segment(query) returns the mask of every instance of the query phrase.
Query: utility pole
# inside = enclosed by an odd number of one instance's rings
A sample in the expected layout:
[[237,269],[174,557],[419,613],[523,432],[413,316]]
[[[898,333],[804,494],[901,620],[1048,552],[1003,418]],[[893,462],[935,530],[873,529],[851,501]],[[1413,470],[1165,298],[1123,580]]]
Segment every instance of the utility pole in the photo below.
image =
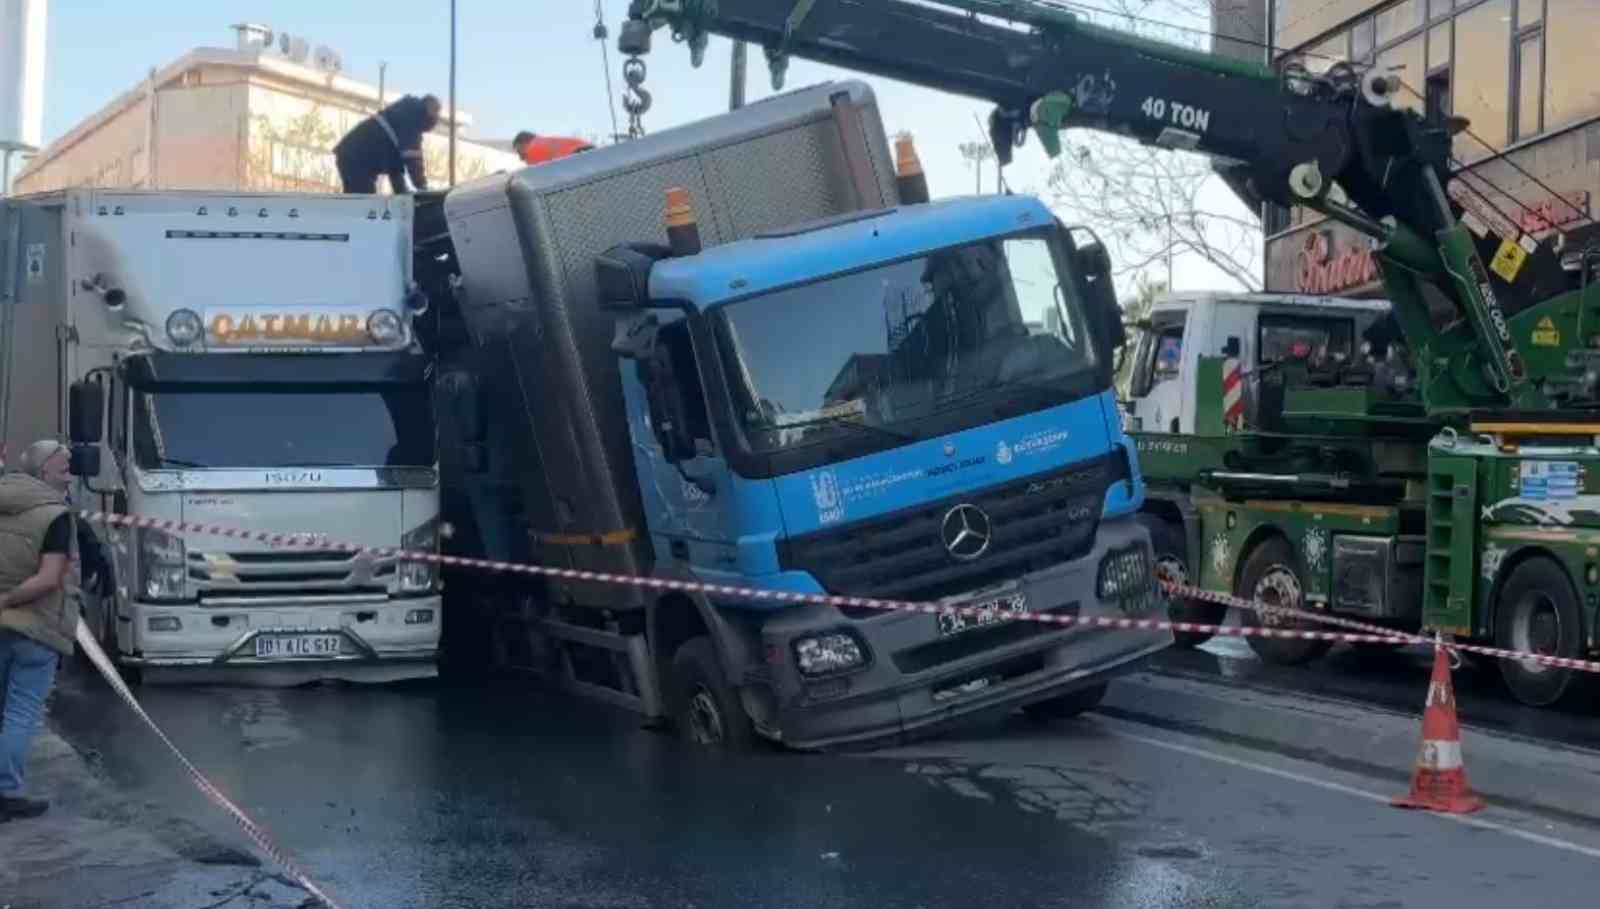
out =
[[457,5],[456,0],[450,0],[450,47],[449,70],[449,100],[450,110],[448,184],[453,187],[456,183],[457,163]]
[[746,99],[748,48],[746,42],[736,40],[733,44],[731,71],[730,102],[730,110],[738,110],[745,105]]
[[386,101],[385,90],[387,61],[380,61],[379,66],[378,95],[379,94],[378,104],[380,109],[384,107]]

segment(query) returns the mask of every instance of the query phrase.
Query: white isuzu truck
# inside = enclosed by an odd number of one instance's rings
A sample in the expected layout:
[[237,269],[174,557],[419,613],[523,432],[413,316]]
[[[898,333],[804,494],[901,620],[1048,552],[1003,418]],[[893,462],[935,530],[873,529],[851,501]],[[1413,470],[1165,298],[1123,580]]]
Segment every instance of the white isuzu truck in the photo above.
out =
[[442,618],[437,566],[334,549],[329,542],[422,550],[437,548],[439,496],[429,362],[413,335],[412,318],[427,305],[411,278],[412,202],[406,197],[80,190],[0,200],[0,409],[0,429],[12,452],[40,437],[70,440],[74,463],[73,502],[81,508],[254,531],[301,534],[291,546],[199,533],[97,526],[106,554],[106,576],[84,591],[84,619],[125,672],[189,680],[248,677],[274,685],[320,680],[385,681],[437,674]]

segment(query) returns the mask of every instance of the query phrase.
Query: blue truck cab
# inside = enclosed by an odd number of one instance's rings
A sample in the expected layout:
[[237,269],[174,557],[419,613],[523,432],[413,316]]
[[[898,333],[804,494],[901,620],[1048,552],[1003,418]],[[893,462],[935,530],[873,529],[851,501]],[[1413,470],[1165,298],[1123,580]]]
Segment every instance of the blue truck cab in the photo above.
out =
[[600,305],[618,316],[616,342],[634,464],[657,575],[717,585],[980,608],[978,615],[786,602],[702,592],[688,633],[657,622],[652,636],[674,651],[664,693],[674,715],[702,742],[735,736],[741,726],[797,747],[822,747],[907,733],[987,708],[1022,706],[1047,715],[1073,714],[1096,703],[1108,676],[1171,644],[1170,632],[1130,632],[1013,620],[1018,612],[1115,617],[1151,614],[1156,605],[1148,537],[1136,520],[1144,489],[1111,389],[1112,347],[1121,324],[1098,245],[1079,250],[1046,207],[1033,197],[981,197],[853,212],[674,257],[661,247],[620,246],[599,257]]
[[[446,570],[445,661],[530,671],[584,697],[633,710],[705,744],[737,745],[763,737],[801,748],[888,740],[985,709],[1022,707],[1035,714],[1068,715],[1094,705],[1108,675],[1169,644],[1171,635],[1013,621],[1020,612],[1122,617],[1155,611],[1148,538],[1135,521],[1143,486],[1112,397],[1112,359],[1123,332],[1103,248],[1076,240],[1036,198],[980,198],[929,203],[909,139],[892,151],[870,87],[848,80],[777,94],[723,115],[417,198],[416,272],[435,306],[425,335],[436,354],[441,476],[448,554],[559,569],[543,573]],[[933,611],[887,610],[852,601],[784,601],[772,591],[916,603]]]

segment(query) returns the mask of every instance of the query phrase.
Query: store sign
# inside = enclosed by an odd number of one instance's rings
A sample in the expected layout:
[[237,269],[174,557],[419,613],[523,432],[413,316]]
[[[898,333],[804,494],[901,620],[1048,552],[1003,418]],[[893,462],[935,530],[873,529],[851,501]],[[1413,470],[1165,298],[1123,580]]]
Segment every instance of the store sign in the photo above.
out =
[[1334,294],[1375,282],[1379,277],[1378,265],[1369,243],[1360,237],[1340,236],[1329,229],[1308,231],[1300,249],[1294,273],[1294,288],[1296,293],[1311,294]]

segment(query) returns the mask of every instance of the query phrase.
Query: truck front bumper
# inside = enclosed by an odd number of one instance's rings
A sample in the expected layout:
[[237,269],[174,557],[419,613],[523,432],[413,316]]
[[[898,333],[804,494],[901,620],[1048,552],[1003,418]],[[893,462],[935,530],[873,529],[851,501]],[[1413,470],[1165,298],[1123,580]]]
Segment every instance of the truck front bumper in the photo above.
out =
[[[132,623],[132,652],[118,661],[124,666],[175,671],[166,677],[198,681],[201,677],[237,677],[240,673],[267,674],[286,681],[335,679],[354,681],[385,681],[436,676],[442,625],[442,598],[437,595],[402,599],[379,597],[324,603],[291,599],[254,601],[246,605],[176,605],[135,602],[123,608]],[[298,638],[331,642],[337,638],[337,649],[324,648],[308,653],[263,655],[257,641],[268,638]]]
[[[796,748],[819,748],[887,739],[907,735],[984,711],[1017,707],[1097,684],[1171,645],[1171,631],[1136,631],[1012,621],[947,636],[941,633],[938,617],[924,613],[898,612],[852,620],[834,607],[814,606],[792,609],[768,622],[762,630],[767,653],[784,655],[779,665],[769,665],[770,677],[747,691],[772,719],[758,724],[764,733]],[[1006,592],[1026,595],[1028,611],[1084,616],[1165,618],[1152,579],[1145,595],[1122,600],[1100,599],[1097,589],[1100,567],[1108,556],[1141,546],[1150,565],[1148,535],[1131,516],[1102,523],[1094,549],[1079,559],[1021,577]],[[853,632],[869,651],[864,667],[829,677],[803,677],[795,664],[793,642],[806,636],[843,629]],[[988,592],[971,596],[973,603],[987,600]]]

